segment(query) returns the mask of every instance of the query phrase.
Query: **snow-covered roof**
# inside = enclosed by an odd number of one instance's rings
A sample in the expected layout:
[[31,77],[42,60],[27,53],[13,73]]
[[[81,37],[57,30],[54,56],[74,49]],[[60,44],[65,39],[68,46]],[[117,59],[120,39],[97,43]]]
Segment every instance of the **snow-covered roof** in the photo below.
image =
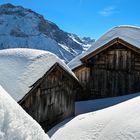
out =
[[82,58],[83,53],[77,56],[73,59],[67,64],[70,68],[72,70],[82,65],[82,63],[80,59]]
[[0,86],[0,140],[49,140],[49,137],[45,133],[41,127],[32,117],[28,115],[16,101]]
[[29,91],[31,86],[47,72],[55,63],[59,63],[66,71],[76,78],[75,76],[68,66],[63,62],[55,55],[49,52],[45,51],[38,50],[32,49],[25,49],[21,48],[19,49],[10,49],[0,50],[0,83],[11,96],[17,101],[21,100]]
[[120,25],[122,26],[118,26],[110,30],[98,39],[90,48],[81,55],[76,57],[76,58],[68,63],[68,66],[72,69],[73,69],[81,65],[82,63],[80,59],[81,59],[93,52],[97,49],[103,46],[112,40],[116,38],[119,38],[123,40],[136,47],[140,48],[140,27],[125,25]]

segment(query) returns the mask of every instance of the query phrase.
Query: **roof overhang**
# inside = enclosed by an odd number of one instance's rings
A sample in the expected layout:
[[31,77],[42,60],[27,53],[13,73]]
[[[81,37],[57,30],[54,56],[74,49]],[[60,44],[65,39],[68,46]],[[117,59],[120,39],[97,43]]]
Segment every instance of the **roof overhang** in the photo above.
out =
[[31,90],[19,101],[17,102],[20,104],[35,90],[45,78],[47,76],[57,67],[59,67],[63,70],[69,75],[70,75],[70,76],[77,84],[78,85],[80,86],[78,87],[82,87],[82,86],[79,81],[76,77],[73,76],[75,75],[73,75],[67,71],[64,67],[57,62],[45,73],[45,74],[32,85],[30,86]]
[[114,44],[119,43],[134,51],[138,53],[140,53],[140,49],[137,47],[133,45],[122,39],[118,37],[116,38],[115,38],[110,41],[104,45],[98,48],[92,52],[80,59],[83,63],[86,62],[87,62],[87,60],[94,56],[98,54],[104,50],[108,48]]

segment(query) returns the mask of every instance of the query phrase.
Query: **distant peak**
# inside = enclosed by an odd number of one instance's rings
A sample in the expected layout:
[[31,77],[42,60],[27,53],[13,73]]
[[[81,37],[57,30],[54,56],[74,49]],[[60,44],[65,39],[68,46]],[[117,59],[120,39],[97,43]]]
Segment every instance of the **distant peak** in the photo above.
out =
[[95,42],[95,39],[93,39],[89,37],[83,37],[82,40],[84,42],[87,44],[91,44]]
[[0,6],[2,8],[15,8],[15,6],[10,3],[7,3]]

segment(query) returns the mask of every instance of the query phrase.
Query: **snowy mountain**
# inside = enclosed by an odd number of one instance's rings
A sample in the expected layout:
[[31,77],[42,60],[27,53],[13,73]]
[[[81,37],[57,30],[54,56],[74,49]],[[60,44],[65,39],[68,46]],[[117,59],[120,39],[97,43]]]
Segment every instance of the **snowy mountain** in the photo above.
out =
[[[77,103],[79,104],[77,109],[81,110],[77,111],[83,113],[80,111],[86,112],[85,108],[86,109],[91,111],[91,107],[92,108],[94,112],[83,114],[80,115],[70,120],[67,120],[56,126],[47,133],[51,136],[51,140],[60,140],[58,139],[67,140],[139,140],[140,138],[140,93],[136,94],[105,99],[101,99],[90,101],[81,102]],[[94,111],[95,110],[103,108],[104,105],[105,109]],[[80,105],[81,103],[81,109],[80,107],[79,109]],[[112,107],[107,107],[107,106],[111,106]]]
[[55,53],[59,57],[67,62],[69,61],[77,55],[81,53],[86,49],[89,48],[94,41],[94,38],[93,40],[89,38],[79,38],[77,35],[69,33],[63,31],[55,24],[47,20],[45,20],[43,16],[29,9],[26,9],[20,6],[15,6],[11,4],[5,4],[0,6],[0,49],[11,48],[34,48],[38,49],[45,50]]
[[39,124],[34,120],[19,106],[15,100],[13,100],[11,96],[0,86],[0,140],[49,140],[49,137],[45,133]]

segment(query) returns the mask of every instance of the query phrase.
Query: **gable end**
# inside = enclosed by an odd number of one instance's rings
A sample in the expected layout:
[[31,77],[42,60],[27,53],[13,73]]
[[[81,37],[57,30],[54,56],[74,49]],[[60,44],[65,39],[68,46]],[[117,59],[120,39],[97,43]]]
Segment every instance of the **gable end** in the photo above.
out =
[[106,44],[97,49],[91,53],[81,59],[81,60],[83,63],[87,62],[87,60],[96,55],[110,47],[115,44],[119,44],[119,43],[132,50],[138,53],[140,53],[140,49],[137,47],[129,43],[118,37],[119,38],[116,38],[112,40]]
[[48,71],[39,79],[32,85],[30,86],[31,90],[17,103],[21,104],[29,95],[30,97],[30,95],[41,83],[54,69],[58,67],[64,71],[68,77],[69,75],[70,77],[76,84],[76,85],[81,86],[78,80],[79,79],[77,79],[66,70],[65,69],[65,68],[58,63],[57,62],[48,70],[50,71]]

